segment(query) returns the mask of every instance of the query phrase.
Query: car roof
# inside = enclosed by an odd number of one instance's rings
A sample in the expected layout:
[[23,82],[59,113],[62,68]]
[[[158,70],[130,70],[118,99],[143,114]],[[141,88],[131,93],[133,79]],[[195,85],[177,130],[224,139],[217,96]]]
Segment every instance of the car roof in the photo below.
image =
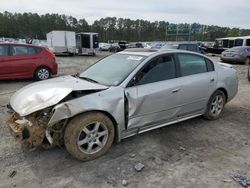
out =
[[0,45],[12,45],[25,46],[35,47],[39,47],[42,48],[42,46],[40,46],[29,44],[15,43],[1,42],[0,41]]
[[179,53],[194,54],[199,55],[203,56],[202,55],[197,53],[185,50],[168,49],[153,49],[137,48],[131,48],[129,49],[125,49],[125,50],[118,53],[119,54],[133,55],[146,56],[159,55],[166,53]]

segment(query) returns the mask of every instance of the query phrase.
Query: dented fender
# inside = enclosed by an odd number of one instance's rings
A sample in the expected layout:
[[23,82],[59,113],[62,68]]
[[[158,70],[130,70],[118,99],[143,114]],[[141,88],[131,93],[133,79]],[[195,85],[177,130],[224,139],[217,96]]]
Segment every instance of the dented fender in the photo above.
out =
[[[124,108],[124,88],[120,87],[110,87],[109,89],[99,92],[90,94],[74,99],[61,103],[57,105],[53,108],[53,114],[47,126],[51,126],[61,120],[70,118],[83,113],[91,111],[100,111],[106,113],[107,113],[111,116],[112,116],[118,126],[117,127],[118,131],[117,132],[119,135],[121,131],[125,129]],[[118,138],[119,140],[119,136],[118,134]]]

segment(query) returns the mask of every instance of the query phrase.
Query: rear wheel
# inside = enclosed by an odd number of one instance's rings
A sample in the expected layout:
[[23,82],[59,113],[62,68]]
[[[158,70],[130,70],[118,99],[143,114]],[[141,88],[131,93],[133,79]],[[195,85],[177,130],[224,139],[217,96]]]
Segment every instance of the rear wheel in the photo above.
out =
[[225,105],[226,100],[225,99],[225,95],[222,91],[218,90],[211,96],[211,97],[207,106],[207,109],[205,115],[204,113],[204,117],[207,119],[212,120],[218,119],[221,115]]
[[93,112],[94,113],[89,113],[78,116],[71,120],[67,126],[65,130],[64,139],[64,143],[67,150],[72,156],[79,160],[85,161],[92,160],[102,155],[107,152],[107,151],[111,146],[113,142],[114,138],[114,126],[112,122],[108,117],[101,113]]
[[44,67],[41,67],[37,69],[34,76],[36,80],[45,80],[50,78],[51,76],[51,72],[48,68]]
[[245,61],[245,65],[249,65],[250,63],[250,58],[248,56]]

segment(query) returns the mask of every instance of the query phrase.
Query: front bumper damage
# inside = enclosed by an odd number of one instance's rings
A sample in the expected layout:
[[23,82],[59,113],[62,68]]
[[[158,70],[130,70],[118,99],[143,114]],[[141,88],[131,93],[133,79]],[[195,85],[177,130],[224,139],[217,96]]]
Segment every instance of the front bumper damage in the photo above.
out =
[[44,112],[36,112],[24,117],[21,117],[18,113],[14,112],[10,116],[6,121],[6,122],[9,127],[11,134],[18,140],[22,143],[31,147],[35,147],[42,146],[45,148],[49,148],[63,144],[63,133],[67,120],[63,120],[56,123],[52,126],[48,126],[50,125],[48,123],[53,113],[47,112],[52,110],[48,110]]
[[17,139],[24,143],[26,143],[33,147],[35,147],[41,145],[45,137],[45,132],[46,128],[44,124],[42,124],[35,120],[35,115],[33,114],[25,118],[20,116],[16,113],[14,112],[6,121],[8,126],[9,126],[11,134]]

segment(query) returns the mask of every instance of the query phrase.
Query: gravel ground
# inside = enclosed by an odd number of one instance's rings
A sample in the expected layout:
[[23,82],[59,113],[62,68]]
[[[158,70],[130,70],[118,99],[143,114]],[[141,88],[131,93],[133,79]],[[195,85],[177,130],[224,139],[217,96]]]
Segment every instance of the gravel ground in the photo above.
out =
[[[64,148],[56,148],[49,150],[30,150],[23,148],[10,134],[4,121],[6,117],[4,105],[8,103],[9,99],[13,92],[32,82],[31,80],[0,81],[0,187],[77,187],[109,188],[114,187],[152,188],[156,187],[181,188],[201,188],[208,187],[215,188],[220,187],[233,188],[242,187],[232,180],[231,176],[236,173],[250,177],[250,112],[249,114],[250,106],[250,85],[246,78],[247,68],[245,65],[234,65],[238,72],[239,82],[239,91],[235,99],[226,105],[222,118],[216,121],[207,121],[200,117],[180,123],[172,125],[126,139],[119,143],[114,144],[108,153],[102,157],[90,162],[80,162],[72,158]],[[98,59],[103,57],[107,54],[103,53],[95,57],[57,57],[59,68],[59,75],[73,74],[82,71]],[[139,173],[133,167],[139,163],[143,163],[144,167]],[[219,58],[212,57],[216,60]]]

